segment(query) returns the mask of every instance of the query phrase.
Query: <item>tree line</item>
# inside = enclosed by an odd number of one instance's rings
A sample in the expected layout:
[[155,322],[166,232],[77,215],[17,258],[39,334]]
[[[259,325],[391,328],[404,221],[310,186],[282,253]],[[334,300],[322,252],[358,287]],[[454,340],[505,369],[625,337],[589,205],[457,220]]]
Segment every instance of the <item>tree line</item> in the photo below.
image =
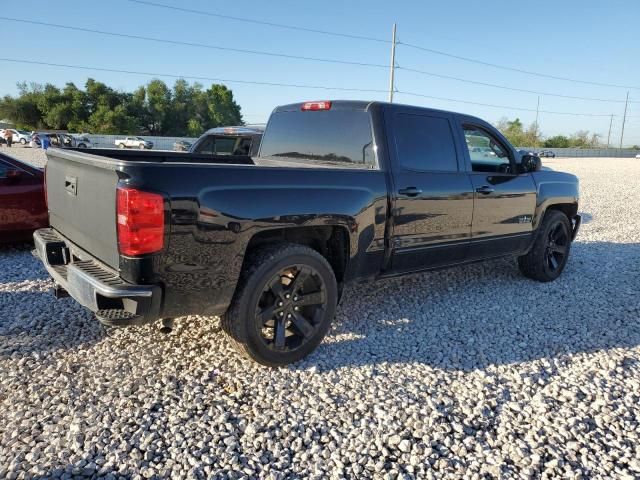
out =
[[520,119],[510,120],[503,118],[497,122],[496,126],[507,139],[514,145],[520,147],[532,147],[539,146],[547,148],[603,148],[607,146],[601,143],[602,137],[600,134],[594,133],[584,130],[580,130],[569,136],[560,135],[544,138],[535,122],[531,123],[526,129]]
[[219,126],[243,124],[240,106],[234,100],[232,91],[223,85],[213,84],[206,89],[199,83],[190,84],[182,79],[177,80],[171,89],[162,80],[155,79],[131,92],[118,91],[90,77],[82,90],[69,81],[62,89],[50,84],[18,83],[18,96],[4,96],[0,101],[0,119],[7,119],[15,123],[17,128],[28,130],[52,129],[99,134],[137,134],[179,136],[198,136],[207,129]]

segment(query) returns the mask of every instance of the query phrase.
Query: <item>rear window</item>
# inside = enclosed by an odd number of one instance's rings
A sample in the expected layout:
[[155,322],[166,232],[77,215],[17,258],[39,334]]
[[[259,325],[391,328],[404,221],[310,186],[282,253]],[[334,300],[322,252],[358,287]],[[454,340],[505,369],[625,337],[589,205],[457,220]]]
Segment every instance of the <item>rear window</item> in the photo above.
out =
[[299,165],[320,166],[372,168],[375,164],[370,118],[368,112],[351,110],[330,110],[328,111],[298,111],[274,113],[270,119],[268,127],[262,140],[260,158],[293,162]]

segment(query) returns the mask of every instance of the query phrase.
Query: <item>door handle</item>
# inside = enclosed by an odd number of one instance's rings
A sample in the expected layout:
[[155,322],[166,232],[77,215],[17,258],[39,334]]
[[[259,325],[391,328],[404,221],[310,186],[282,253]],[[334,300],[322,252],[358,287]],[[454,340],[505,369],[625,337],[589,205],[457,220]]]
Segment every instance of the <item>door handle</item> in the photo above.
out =
[[476,192],[481,194],[485,194],[486,195],[494,192],[496,190],[495,189],[489,186],[485,185],[484,186],[476,188]]
[[415,187],[407,187],[399,190],[399,194],[407,196],[412,197],[416,196],[422,193],[422,190]]

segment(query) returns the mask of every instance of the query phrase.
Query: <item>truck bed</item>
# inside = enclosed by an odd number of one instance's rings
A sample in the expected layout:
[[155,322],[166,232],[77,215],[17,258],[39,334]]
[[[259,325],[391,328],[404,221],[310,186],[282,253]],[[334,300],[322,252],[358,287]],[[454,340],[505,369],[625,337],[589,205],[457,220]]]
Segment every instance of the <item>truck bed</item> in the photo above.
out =
[[149,150],[106,149],[93,149],[89,150],[85,149],[71,148],[64,151],[74,151],[97,156],[101,156],[123,161],[135,161],[158,162],[164,163],[169,162],[209,163],[250,165],[254,164],[250,156],[200,154],[184,152]]

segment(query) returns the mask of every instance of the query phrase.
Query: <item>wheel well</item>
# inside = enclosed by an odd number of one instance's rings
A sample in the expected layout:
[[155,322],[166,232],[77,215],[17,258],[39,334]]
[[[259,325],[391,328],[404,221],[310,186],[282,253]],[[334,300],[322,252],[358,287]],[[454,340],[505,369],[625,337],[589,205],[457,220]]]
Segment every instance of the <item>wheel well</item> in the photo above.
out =
[[339,284],[343,281],[349,255],[349,238],[346,228],[337,226],[317,226],[315,227],[295,227],[269,230],[258,233],[251,238],[246,250],[245,259],[255,250],[269,244],[282,242],[299,244],[307,246],[317,251],[328,261],[332,268]]
[[555,210],[559,211],[563,213],[571,220],[577,214],[578,208],[577,204],[571,203],[562,203],[558,204],[554,204],[547,207],[547,210]]

